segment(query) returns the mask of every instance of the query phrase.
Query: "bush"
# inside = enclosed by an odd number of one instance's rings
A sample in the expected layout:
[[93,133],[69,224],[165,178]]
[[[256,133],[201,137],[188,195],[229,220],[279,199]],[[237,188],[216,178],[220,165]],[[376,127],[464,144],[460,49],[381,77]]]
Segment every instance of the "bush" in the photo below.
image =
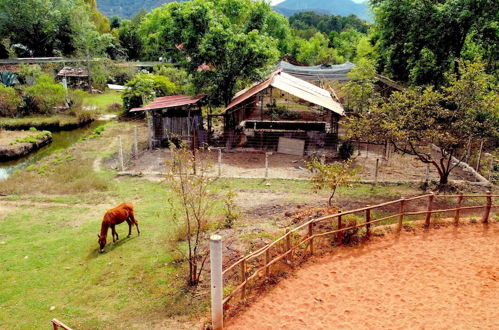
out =
[[109,69],[110,81],[111,82],[115,84],[124,85],[134,78],[133,77],[137,74],[137,70],[135,67],[125,66],[112,65]]
[[351,158],[354,152],[354,147],[351,141],[346,141],[342,143],[339,149],[339,155],[340,159],[345,160],[347,160]]
[[36,113],[45,114],[51,114],[55,112],[54,107],[63,105],[65,101],[65,92],[63,86],[54,82],[53,78],[44,75],[40,76],[35,84],[24,89],[27,109],[26,107],[25,111],[28,114]]
[[75,89],[77,90],[70,90],[68,93],[67,97],[67,101],[71,109],[76,110],[82,109],[85,97],[89,97],[89,93],[79,89]]
[[130,88],[124,91],[122,96],[125,113],[126,115],[130,109],[141,106],[146,103],[151,102],[156,97],[171,95],[175,94],[178,90],[175,84],[170,81],[167,77],[150,74],[138,74],[135,78],[125,85]]
[[18,73],[18,78],[21,84],[26,85],[31,85],[35,84],[36,80],[43,74],[41,67],[38,65],[33,65],[21,64],[20,66],[20,70]]
[[179,94],[180,93],[190,94],[194,92],[194,87],[189,81],[189,77],[186,71],[182,69],[174,67],[173,64],[168,63],[164,63],[154,67],[154,74],[166,77],[173,83],[177,86]]
[[268,110],[267,109],[267,113],[271,118],[272,120],[283,119],[290,119],[288,120],[300,119],[301,117],[299,113],[288,110],[285,106],[277,106],[274,100],[274,104],[267,104]]
[[13,87],[6,87],[0,83],[0,116],[12,117],[16,116],[18,108],[22,105],[22,98]]

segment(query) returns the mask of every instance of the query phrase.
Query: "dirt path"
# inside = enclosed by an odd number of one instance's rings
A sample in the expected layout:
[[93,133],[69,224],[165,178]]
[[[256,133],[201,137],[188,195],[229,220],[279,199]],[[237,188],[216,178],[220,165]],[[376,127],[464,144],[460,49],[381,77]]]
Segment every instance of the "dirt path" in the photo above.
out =
[[416,329],[499,329],[499,225],[493,224],[486,228],[481,225],[442,228],[428,232],[404,233],[399,239],[385,238],[360,247],[343,249],[299,270],[293,278],[283,281],[239,316],[227,322],[227,329]]

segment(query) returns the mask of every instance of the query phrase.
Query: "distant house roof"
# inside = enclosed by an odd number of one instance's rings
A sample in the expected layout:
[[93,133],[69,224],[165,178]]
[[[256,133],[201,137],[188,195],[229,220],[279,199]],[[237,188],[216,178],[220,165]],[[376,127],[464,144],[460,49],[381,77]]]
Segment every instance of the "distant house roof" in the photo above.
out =
[[86,68],[80,67],[75,67],[65,66],[64,68],[59,71],[58,76],[75,77],[88,77],[88,72]]
[[347,75],[352,69],[356,65],[349,62],[337,65],[328,65],[306,66],[300,66],[289,63],[285,61],[282,61],[278,63],[277,67],[282,69],[284,72],[305,80],[329,80],[346,81],[351,79]]
[[143,111],[164,109],[168,108],[177,107],[188,105],[195,104],[205,97],[205,95],[199,95],[195,96],[189,95],[176,95],[170,96],[160,97],[156,98],[153,102],[145,106],[138,108],[134,108],[129,111],[134,112]]
[[271,86],[276,88],[309,102],[323,107],[341,115],[345,114],[344,110],[340,103],[334,101],[330,93],[327,91],[303,80],[282,72],[282,68],[273,72],[268,79],[236,94],[225,110],[226,111],[231,109],[260,92]]
[[[323,80],[334,81],[348,81],[352,79],[348,75],[356,65],[348,61],[342,64],[334,65],[303,66],[292,64],[286,61],[282,60],[276,66],[284,71],[283,72],[287,73],[299,78],[309,81],[319,81]],[[402,90],[404,87],[400,84],[382,75],[376,74],[375,77],[378,81],[396,90]]]

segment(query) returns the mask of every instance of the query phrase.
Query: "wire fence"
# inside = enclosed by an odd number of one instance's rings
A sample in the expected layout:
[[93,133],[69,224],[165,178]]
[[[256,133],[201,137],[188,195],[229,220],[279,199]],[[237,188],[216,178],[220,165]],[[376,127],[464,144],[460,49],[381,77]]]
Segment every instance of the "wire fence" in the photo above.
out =
[[[351,243],[354,238],[361,240],[369,238],[373,233],[374,228],[379,225],[396,224],[399,232],[405,225],[410,226],[410,221],[418,220],[418,217],[424,216],[424,227],[429,229],[433,220],[445,214],[452,214],[454,223],[458,225],[462,216],[480,215],[482,223],[488,223],[492,209],[497,209],[499,205],[493,205],[492,201],[499,196],[488,192],[484,195],[442,195],[428,194],[410,198],[406,198],[313,219],[293,229],[287,229],[284,235],[261,248],[241,258],[227,267],[223,271],[224,295],[223,302],[225,311],[229,309],[229,302],[233,305],[239,301],[247,300],[251,290],[263,285],[273,278],[286,272],[315,254],[329,251],[335,247]],[[454,200],[454,206],[440,209],[434,207],[437,201],[442,205],[451,205]],[[479,199],[485,199],[485,203],[481,204]]]

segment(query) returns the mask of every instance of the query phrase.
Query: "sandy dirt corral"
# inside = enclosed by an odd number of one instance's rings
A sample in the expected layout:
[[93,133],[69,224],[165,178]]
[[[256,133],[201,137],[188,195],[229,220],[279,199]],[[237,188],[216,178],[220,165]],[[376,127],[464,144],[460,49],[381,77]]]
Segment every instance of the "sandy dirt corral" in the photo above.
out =
[[487,227],[480,225],[441,228],[427,232],[404,233],[398,238],[391,237],[379,238],[371,243],[353,248],[342,248],[336,253],[315,260],[296,272],[290,279],[284,280],[238,316],[226,323],[228,329],[453,329],[499,329],[499,226],[495,224]]

